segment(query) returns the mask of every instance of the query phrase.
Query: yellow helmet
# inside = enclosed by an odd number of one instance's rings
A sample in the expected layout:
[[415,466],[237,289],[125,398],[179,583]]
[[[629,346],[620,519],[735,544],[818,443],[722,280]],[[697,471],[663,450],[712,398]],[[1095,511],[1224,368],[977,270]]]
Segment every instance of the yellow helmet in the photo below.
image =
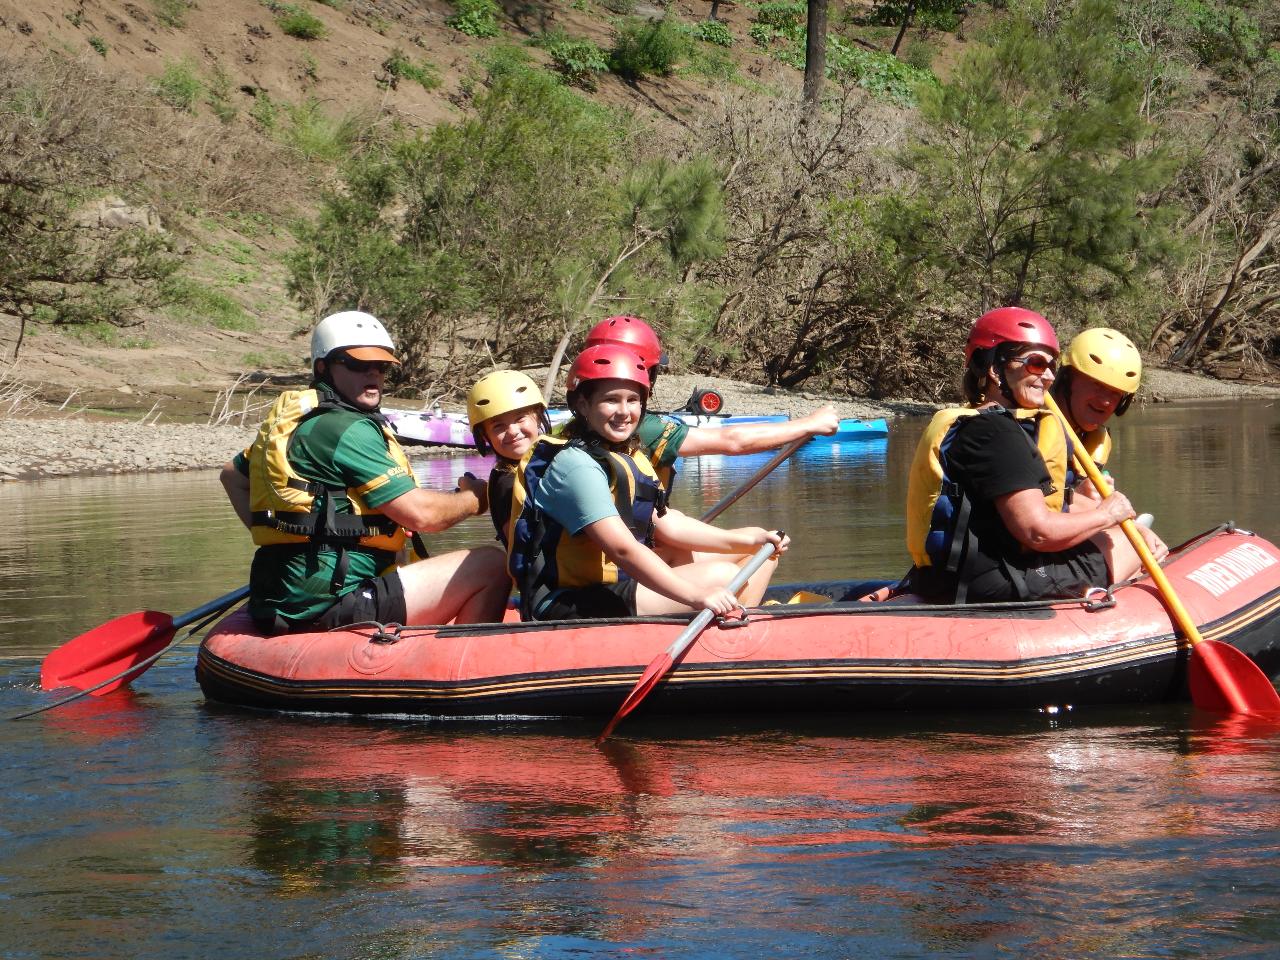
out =
[[1070,367],[1109,387],[1127,395],[1133,394],[1139,389],[1142,367],[1141,355],[1131,340],[1112,328],[1092,328],[1079,333],[1069,344],[1062,360],[1063,367]]
[[529,406],[547,406],[537,384],[527,374],[511,370],[500,370],[488,373],[475,382],[468,392],[467,409],[470,424],[474,430],[484,421],[496,416]]

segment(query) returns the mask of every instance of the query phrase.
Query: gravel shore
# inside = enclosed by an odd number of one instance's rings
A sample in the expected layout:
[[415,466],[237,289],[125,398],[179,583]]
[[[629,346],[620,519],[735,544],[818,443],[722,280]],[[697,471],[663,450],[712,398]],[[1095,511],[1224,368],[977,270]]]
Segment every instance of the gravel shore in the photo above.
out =
[[[217,468],[252,441],[257,426],[120,422],[34,413],[27,417],[7,416],[0,424],[0,482],[60,476]],[[694,388],[715,389],[723,396],[725,412],[733,414],[782,413],[800,417],[826,402],[834,404],[842,417],[874,418],[929,413],[937,405],[904,400],[879,403],[856,399],[828,397],[806,392],[772,391],[761,386],[711,377],[666,375],[659,380],[654,399],[655,409],[671,409],[685,404]],[[1227,382],[1168,371],[1152,370],[1147,375],[1143,393],[1152,401],[1262,397],[1280,397],[1280,388]],[[391,400],[387,406],[418,406]]]

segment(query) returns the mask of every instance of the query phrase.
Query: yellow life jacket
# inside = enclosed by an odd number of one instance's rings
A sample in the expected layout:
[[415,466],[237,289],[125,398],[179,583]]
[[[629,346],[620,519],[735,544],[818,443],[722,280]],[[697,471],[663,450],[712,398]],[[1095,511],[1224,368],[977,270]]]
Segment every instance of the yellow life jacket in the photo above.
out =
[[[248,452],[253,542],[260,546],[313,543],[396,552],[406,546],[406,532],[397,524],[364,502],[364,495],[388,481],[387,474],[357,488],[330,488],[299,476],[288,459],[289,443],[302,420],[344,408],[323,400],[316,389],[286,391],[275,401]],[[379,423],[390,456],[400,470],[412,477],[414,472],[394,434],[386,424]],[[336,498],[345,498],[351,505],[351,514],[336,514],[334,508]]]
[[[980,414],[974,407],[951,407],[937,412],[926,429],[917,446],[909,474],[906,508],[906,543],[916,567],[933,566],[933,556],[949,548],[950,530],[945,529],[949,516],[939,517],[938,503],[950,481],[944,474],[942,448],[961,418]],[[1051,491],[1045,495],[1046,506],[1053,511],[1065,510],[1067,506],[1068,472],[1071,460],[1071,446],[1065,426],[1060,419],[1046,409],[1022,410],[1002,411],[1020,421],[1035,420],[1035,444],[1046,465],[1052,485]]]
[[[1092,432],[1078,435],[1082,445],[1090,455],[1100,470],[1104,469],[1112,450],[1112,443],[1109,431],[1106,426],[1100,426]],[[1067,477],[1068,486],[1072,489],[1077,489],[1086,478],[1082,469],[1077,469],[1077,465],[1073,462],[1070,466]]]
[[508,570],[520,594],[522,618],[531,620],[557,590],[618,582],[626,577],[586,533],[572,534],[551,517],[534,507],[533,498],[553,459],[570,444],[588,452],[605,471],[619,516],[639,542],[652,546],[654,518],[665,511],[666,495],[648,458],[643,452],[627,455],[564,437],[542,436],[522,458],[516,470],[506,531]]

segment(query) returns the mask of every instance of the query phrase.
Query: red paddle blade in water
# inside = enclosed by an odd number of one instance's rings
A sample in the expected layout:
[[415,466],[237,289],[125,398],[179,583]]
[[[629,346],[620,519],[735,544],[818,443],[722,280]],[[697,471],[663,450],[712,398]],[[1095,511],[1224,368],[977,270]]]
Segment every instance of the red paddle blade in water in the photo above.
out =
[[[172,639],[176,629],[171,615],[154,611],[140,611],[116,618],[72,639],[49,654],[41,665],[41,688],[47,690],[66,688],[84,690],[129,668],[162,650]],[[94,692],[94,696],[104,696],[133,679],[133,675],[129,675]]]
[[1212,711],[1262,715],[1274,714],[1280,716],[1280,696],[1266,674],[1245,654],[1228,644],[1211,640],[1201,640],[1192,647],[1188,679],[1193,704],[1199,708]]
[[674,665],[674,659],[668,651],[664,651],[649,665],[597,739],[597,744],[608,738],[618,723],[640,703]]

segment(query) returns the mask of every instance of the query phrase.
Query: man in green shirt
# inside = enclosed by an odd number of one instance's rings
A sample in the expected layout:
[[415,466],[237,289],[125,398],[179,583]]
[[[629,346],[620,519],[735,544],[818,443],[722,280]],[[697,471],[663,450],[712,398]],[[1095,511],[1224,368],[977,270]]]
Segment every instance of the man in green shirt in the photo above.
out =
[[501,620],[510,588],[502,552],[493,546],[455,552],[396,567],[397,556],[406,546],[405,532],[437,532],[486,510],[484,482],[466,473],[453,494],[420,489],[405,455],[379,411],[387,371],[397,361],[392,342],[379,321],[368,314],[348,310],[323,319],[312,335],[312,389],[286,392],[277,401],[253,444],[224,466],[220,478],[235,511],[258,543],[250,574],[250,613],[260,628],[273,632],[323,630],[369,620],[387,623],[491,622]]

